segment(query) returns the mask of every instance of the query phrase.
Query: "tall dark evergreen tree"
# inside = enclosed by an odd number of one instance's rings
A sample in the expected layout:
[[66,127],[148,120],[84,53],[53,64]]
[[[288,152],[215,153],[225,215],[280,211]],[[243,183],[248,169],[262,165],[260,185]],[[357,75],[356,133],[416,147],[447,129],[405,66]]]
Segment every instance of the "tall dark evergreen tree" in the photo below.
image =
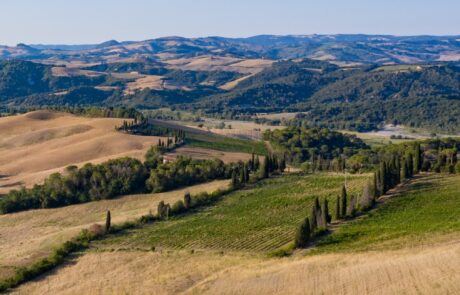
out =
[[345,185],[342,186],[341,197],[341,217],[345,217],[347,214],[347,193]]
[[258,156],[256,156],[255,158],[254,165],[254,169],[252,170],[256,171],[259,170],[260,166],[260,161]]
[[296,233],[295,240],[295,247],[298,248],[303,248],[307,246],[311,235],[310,227],[310,223],[308,218],[305,218],[299,227]]
[[380,174],[381,180],[380,178],[381,193],[382,195],[385,194],[388,188],[387,183],[388,178],[386,164],[383,160],[380,164]]
[[191,207],[191,196],[189,192],[186,192],[184,196],[184,205],[185,209],[190,209]]
[[378,186],[377,181],[377,175],[375,172],[373,175],[373,189],[374,199],[378,198],[379,196]]
[[340,210],[341,197],[339,196],[337,196],[336,201],[335,219],[336,220],[340,220],[341,218],[341,208]]
[[106,219],[105,228],[106,232],[109,232],[111,227],[111,214],[110,210],[108,210],[106,215]]
[[264,161],[260,169],[261,173],[261,177],[263,178],[267,178],[269,177],[270,169],[270,162],[269,158],[271,158],[267,155],[264,159]]
[[317,213],[317,211],[315,207],[313,206],[311,209],[310,218],[311,222],[310,223],[310,229],[311,233],[314,233],[316,230],[318,226]]
[[420,143],[416,143],[415,146],[414,151],[415,149],[414,156],[414,171],[415,173],[419,173],[421,169],[422,159]]
[[322,213],[321,215],[323,219],[323,223],[326,228],[328,223],[329,224],[330,223],[332,218],[329,212],[328,204],[328,200],[325,198],[323,201],[322,209]]
[[232,187],[234,188],[238,187],[239,183],[238,179],[238,175],[236,171],[237,170],[233,170],[232,175]]
[[411,153],[408,153],[407,157],[408,165],[408,177],[412,177],[414,173],[414,159]]

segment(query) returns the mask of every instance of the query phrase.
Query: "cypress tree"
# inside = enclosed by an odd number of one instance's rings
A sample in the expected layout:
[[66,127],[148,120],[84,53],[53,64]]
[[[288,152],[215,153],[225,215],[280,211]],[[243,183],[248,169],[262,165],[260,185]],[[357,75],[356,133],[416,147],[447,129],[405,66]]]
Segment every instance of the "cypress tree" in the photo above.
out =
[[251,158],[250,167],[251,171],[255,171],[255,155],[256,154],[252,153]]
[[238,182],[237,174],[236,170],[233,170],[232,175],[232,187],[235,188],[237,187],[239,183]]
[[261,167],[261,177],[263,178],[267,178],[269,177],[270,169],[269,156],[266,156],[264,159],[263,165]]
[[260,161],[258,155],[255,159],[254,164],[254,169],[252,170],[257,171],[259,169],[260,165]]
[[314,207],[311,208],[310,219],[311,219],[310,226],[310,232],[313,233],[314,233],[317,228],[318,225],[317,216],[316,208]]
[[403,166],[401,168],[401,173],[400,177],[401,181],[403,181],[407,179],[408,178],[407,173],[408,171],[407,162],[405,158],[403,161]]
[[277,164],[279,164],[277,156],[274,154],[272,157],[272,164],[271,171],[275,171],[279,170],[279,165]]
[[242,165],[244,166],[239,168],[240,184],[242,184],[246,182],[245,169],[244,165]]
[[408,173],[409,171],[408,177],[412,177],[414,173],[414,161],[413,157],[411,153],[409,153],[408,156],[407,160],[408,162]]
[[347,214],[347,194],[346,190],[345,185],[342,186],[341,199],[341,217],[345,217]]
[[322,209],[322,215],[321,215],[323,219],[323,223],[326,228],[327,228],[327,223],[328,225],[331,221],[331,215],[329,214],[328,201],[327,199],[324,199]]
[[414,164],[414,169],[415,173],[416,173],[420,172],[421,168],[421,162],[422,164],[421,155],[420,143],[416,143],[415,147]]
[[380,184],[381,179],[380,170],[379,168],[375,174],[376,176],[376,188],[377,196],[381,196],[382,195],[381,182]]
[[157,214],[160,219],[163,219],[165,214],[165,206],[164,201],[160,201],[157,208]]
[[354,217],[356,213],[356,196],[352,194],[347,212],[349,217]]
[[106,222],[105,227],[106,232],[109,232],[111,227],[111,213],[109,209],[107,212],[106,218]]
[[338,220],[342,219],[341,218],[340,202],[340,196],[337,196],[336,203],[335,219]]
[[383,160],[380,164],[380,177],[381,177],[380,181],[381,189],[381,193],[382,195],[386,193],[387,189],[387,180],[388,176],[387,173],[386,164]]
[[379,196],[377,184],[377,176],[375,172],[373,175],[373,191],[374,199],[378,198]]
[[187,209],[191,208],[191,196],[189,192],[186,192],[184,196],[184,205],[185,209]]
[[286,168],[286,156],[284,153],[283,156],[280,160],[279,167],[279,168],[281,172],[285,172],[284,171]]
[[307,246],[311,235],[310,228],[310,223],[308,218],[305,218],[299,227],[296,233],[295,240],[295,247],[298,248],[302,248]]

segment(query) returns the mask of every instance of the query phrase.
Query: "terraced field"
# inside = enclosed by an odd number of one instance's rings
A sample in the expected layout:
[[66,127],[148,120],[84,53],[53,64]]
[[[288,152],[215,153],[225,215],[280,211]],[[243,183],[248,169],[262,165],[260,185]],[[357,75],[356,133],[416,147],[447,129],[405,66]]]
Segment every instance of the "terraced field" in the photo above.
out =
[[[151,247],[173,249],[204,249],[266,253],[277,249],[293,240],[295,230],[302,219],[308,215],[315,198],[328,198],[331,202],[330,208],[334,207],[332,202],[339,193],[344,179],[344,175],[338,174],[321,174],[304,176],[294,175],[287,175],[262,181],[253,188],[236,192],[226,197],[214,206],[200,212],[151,225],[139,230],[133,230],[127,234],[112,237],[106,240],[96,243],[95,247],[110,248],[141,248],[150,249]],[[369,175],[348,176],[347,184],[349,195],[360,192]]]

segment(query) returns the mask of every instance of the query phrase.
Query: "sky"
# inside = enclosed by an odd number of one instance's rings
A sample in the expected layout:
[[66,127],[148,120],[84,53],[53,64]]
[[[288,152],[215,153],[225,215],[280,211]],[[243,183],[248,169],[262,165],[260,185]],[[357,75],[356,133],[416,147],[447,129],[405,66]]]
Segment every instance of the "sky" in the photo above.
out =
[[262,34],[284,35],[289,34],[351,34],[355,33],[403,35],[460,35],[460,0],[268,0],[103,0],[0,0],[0,44],[13,45],[18,43],[35,44],[92,44],[114,39],[119,41],[142,40],[166,36],[200,37],[209,36],[244,37]]

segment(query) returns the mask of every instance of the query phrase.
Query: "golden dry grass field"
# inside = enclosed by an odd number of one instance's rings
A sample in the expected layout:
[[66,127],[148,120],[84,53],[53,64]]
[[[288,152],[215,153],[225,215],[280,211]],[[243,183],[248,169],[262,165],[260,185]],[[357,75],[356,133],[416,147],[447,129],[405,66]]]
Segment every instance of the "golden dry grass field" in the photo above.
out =
[[121,223],[128,220],[133,220],[147,214],[150,210],[155,214],[158,202],[163,201],[171,204],[178,200],[183,198],[185,192],[189,191],[192,195],[202,192],[212,192],[228,186],[229,180],[220,180],[212,182],[193,186],[165,193],[132,195],[110,200],[106,200],[52,209],[33,210],[5,215],[0,215],[0,279],[12,274],[14,267],[26,265],[48,255],[52,249],[73,237],[82,229],[90,227],[93,223],[104,223],[107,209],[111,211],[113,224]]
[[[460,290],[460,238],[456,220],[449,217],[456,210],[457,198],[458,176],[444,175],[429,175],[412,182],[404,191],[380,206],[368,216],[348,222],[330,236],[336,236],[337,244],[347,247],[348,251],[337,251],[319,252],[311,249],[296,251],[293,256],[285,258],[269,258],[264,254],[256,252],[233,252],[224,247],[203,249],[199,247],[178,249],[159,247],[141,247],[143,241],[150,244],[142,235],[142,230],[128,237],[124,235],[113,237],[116,243],[95,243],[89,251],[45,276],[15,289],[14,294],[179,294],[384,294],[458,294]],[[187,227],[186,221],[197,217],[193,215],[163,224],[146,226],[153,228],[157,226],[169,227],[174,224]],[[353,240],[347,239],[342,232],[352,232],[355,227],[366,227]],[[370,245],[364,250],[346,246],[355,241]],[[203,221],[212,216],[212,209],[199,213]],[[412,243],[401,244],[397,242],[410,235]],[[265,200],[263,204],[268,205],[270,195],[258,193]],[[216,211],[215,217],[225,218],[221,211]],[[393,227],[406,219],[408,224]],[[127,245],[135,240],[142,243],[135,245]],[[442,208],[449,208],[450,212],[443,214]],[[170,240],[178,240],[180,236],[171,236]],[[243,195],[242,206],[249,195]],[[386,247],[379,247],[382,241],[386,241]],[[123,237],[126,243],[117,243]],[[209,237],[202,234],[202,241]],[[439,181],[444,186],[435,186]],[[283,196],[275,191],[274,196]],[[278,215],[270,211],[274,218]],[[220,242],[226,240],[222,235]]]
[[64,266],[41,280],[26,284],[15,290],[12,294],[265,294],[451,294],[458,294],[460,290],[460,271],[460,240],[448,244],[408,250],[388,251],[377,253],[343,254],[332,254],[309,257],[294,257],[281,260],[277,259],[268,260],[252,256],[222,255],[218,253],[202,252],[159,252],[143,251],[91,252]]
[[122,124],[123,119],[101,118],[92,118],[80,117],[68,114],[45,111],[37,111],[22,115],[0,118],[0,193],[5,193],[12,189],[22,186],[28,187],[36,183],[40,183],[51,173],[63,171],[68,165],[82,165],[87,162],[98,163],[114,158],[128,156],[142,159],[147,149],[158,142],[158,137],[148,136],[136,136],[117,132],[114,127]]

